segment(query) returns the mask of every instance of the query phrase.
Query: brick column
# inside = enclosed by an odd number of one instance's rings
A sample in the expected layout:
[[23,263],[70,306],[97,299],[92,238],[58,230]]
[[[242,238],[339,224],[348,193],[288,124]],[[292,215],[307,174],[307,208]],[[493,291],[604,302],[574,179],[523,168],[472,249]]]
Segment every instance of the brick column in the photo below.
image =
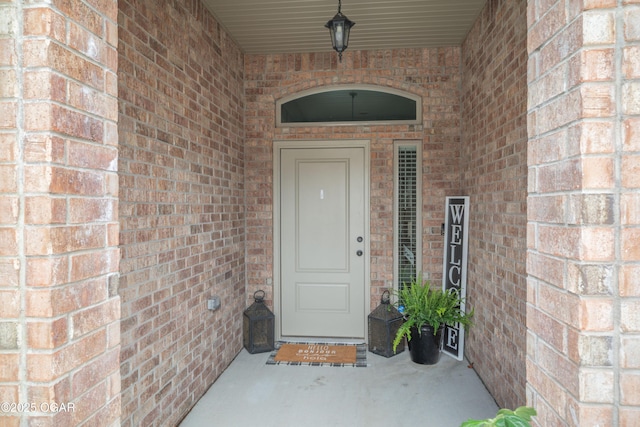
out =
[[637,426],[640,400],[639,352],[640,348],[640,266],[640,193],[640,136],[638,132],[640,109],[640,67],[638,45],[640,38],[640,6],[631,1],[530,1],[528,6],[529,94],[529,122],[528,277],[528,327],[527,384],[528,401],[538,409],[538,425],[587,426]]
[[0,6],[0,170],[0,383],[0,401],[14,405],[0,407],[0,425],[72,426],[87,422],[96,425],[119,425],[120,408],[119,341],[120,302],[117,293],[118,260],[117,95],[117,2],[63,1],[52,3],[9,1]]
[[16,81],[17,75],[16,41],[13,37],[16,25],[17,7],[11,3],[2,3],[0,7],[0,48],[0,406],[0,425],[17,426],[19,422],[19,416],[5,413],[7,409],[1,402],[18,402],[19,390],[21,349],[19,344],[20,318],[20,280],[21,272],[17,239],[19,218],[18,171],[19,152],[16,113],[18,109]]

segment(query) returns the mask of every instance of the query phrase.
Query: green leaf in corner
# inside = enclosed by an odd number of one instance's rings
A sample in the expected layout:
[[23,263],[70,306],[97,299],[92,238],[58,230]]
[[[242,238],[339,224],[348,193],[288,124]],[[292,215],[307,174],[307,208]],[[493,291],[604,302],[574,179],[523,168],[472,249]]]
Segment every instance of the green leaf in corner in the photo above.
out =
[[507,427],[506,421],[504,417],[496,417],[495,421],[492,425],[492,426],[499,427]]
[[518,416],[525,419],[525,420],[530,421],[533,416],[537,415],[537,413],[535,409],[531,407],[523,406],[516,408],[513,412]]
[[495,418],[490,418],[483,420],[469,420],[460,425],[462,427],[531,427],[530,421],[533,416],[537,415],[536,410],[530,407],[522,406],[514,410],[503,408],[499,409]]
[[518,416],[516,415],[506,415],[503,420],[504,420],[504,426],[507,427],[530,427],[530,423],[529,422],[524,420]]
[[526,421],[525,421],[518,417],[513,415],[507,415],[501,420],[505,423],[501,424],[505,427],[530,427],[530,424]]

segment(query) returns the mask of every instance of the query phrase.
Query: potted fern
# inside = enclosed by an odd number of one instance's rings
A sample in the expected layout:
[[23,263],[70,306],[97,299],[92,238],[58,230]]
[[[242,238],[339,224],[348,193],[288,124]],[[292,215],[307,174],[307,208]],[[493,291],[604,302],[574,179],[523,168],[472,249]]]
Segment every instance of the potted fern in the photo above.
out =
[[403,314],[405,321],[398,330],[393,343],[394,353],[404,336],[407,340],[412,361],[421,364],[434,364],[439,361],[442,344],[444,325],[454,326],[458,324],[470,327],[473,311],[466,313],[461,308],[462,299],[455,288],[444,291],[440,289],[432,289],[430,283],[418,277],[409,284],[404,284],[396,293],[398,310]]

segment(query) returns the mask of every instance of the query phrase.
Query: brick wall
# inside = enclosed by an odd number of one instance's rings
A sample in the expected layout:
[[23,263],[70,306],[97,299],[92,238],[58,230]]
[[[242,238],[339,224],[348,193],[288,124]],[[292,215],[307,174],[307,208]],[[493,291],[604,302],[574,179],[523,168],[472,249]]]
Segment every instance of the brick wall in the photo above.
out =
[[[322,140],[369,139],[371,144],[370,184],[371,308],[378,305],[383,290],[392,284],[393,276],[393,143],[394,139],[419,140],[423,141],[423,224],[424,228],[423,251],[425,278],[431,278],[437,283],[441,280],[442,248],[440,225],[443,221],[445,196],[457,193],[459,183],[457,165],[459,156],[460,126],[460,68],[458,48],[407,49],[372,51],[346,51],[340,64],[336,53],[320,53],[273,55],[249,55],[246,60],[245,71],[247,104],[246,123],[247,282],[249,296],[258,288],[267,291],[267,299],[272,300],[273,254],[272,206],[273,202],[272,170],[273,140]],[[423,125],[367,126],[341,126],[275,127],[275,100],[311,88],[341,84],[368,84],[400,89],[423,97]]]
[[118,425],[120,410],[120,378],[118,368],[120,303],[115,289],[119,262],[117,199],[118,195],[116,134],[117,110],[116,54],[117,34],[115,2],[61,2],[55,6],[42,3],[5,1],[0,4],[0,173],[0,349],[0,401],[19,404],[13,413],[0,412],[0,426]]
[[640,383],[638,351],[640,347],[639,297],[640,225],[639,137],[640,95],[640,73],[638,45],[640,41],[640,3],[606,0],[595,2],[530,2],[528,14],[529,86],[529,139],[528,312],[527,391],[529,400],[538,408],[538,425],[583,426],[637,426],[640,415]]
[[488,2],[462,46],[462,124],[463,128],[461,169],[463,193],[470,196],[470,225],[468,279],[468,303],[475,308],[475,318],[467,342],[467,356],[500,406],[513,408],[525,404],[526,304],[526,244],[527,152],[526,107],[527,97],[526,2],[492,1]]
[[[242,55],[199,2],[141,0],[137,1],[119,1],[119,69],[120,211],[122,256],[119,292],[122,299],[122,426],[175,425],[226,367],[241,348],[241,314],[245,307],[243,176],[244,172],[243,121],[244,105]],[[207,310],[206,299],[214,294],[221,297],[222,307],[214,313]]]

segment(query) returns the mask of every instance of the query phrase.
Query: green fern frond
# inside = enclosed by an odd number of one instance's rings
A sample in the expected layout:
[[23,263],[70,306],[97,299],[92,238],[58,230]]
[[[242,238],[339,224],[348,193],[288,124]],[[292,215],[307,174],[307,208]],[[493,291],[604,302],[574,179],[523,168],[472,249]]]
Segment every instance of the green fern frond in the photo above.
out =
[[397,305],[403,307],[404,324],[399,329],[393,343],[394,352],[404,336],[411,340],[411,328],[415,327],[419,332],[424,325],[429,325],[434,329],[434,335],[442,325],[456,326],[458,324],[465,326],[470,326],[473,312],[465,313],[461,308],[463,300],[455,288],[444,291],[440,289],[433,289],[428,281],[423,281],[420,276],[409,284],[405,284],[396,292],[397,300]]

